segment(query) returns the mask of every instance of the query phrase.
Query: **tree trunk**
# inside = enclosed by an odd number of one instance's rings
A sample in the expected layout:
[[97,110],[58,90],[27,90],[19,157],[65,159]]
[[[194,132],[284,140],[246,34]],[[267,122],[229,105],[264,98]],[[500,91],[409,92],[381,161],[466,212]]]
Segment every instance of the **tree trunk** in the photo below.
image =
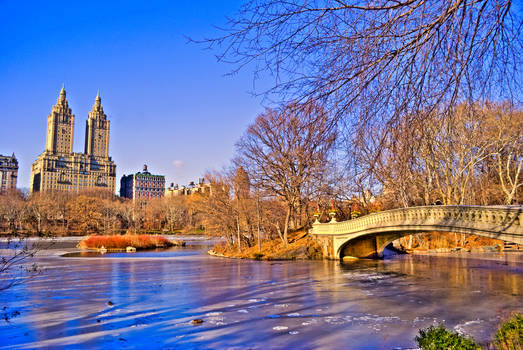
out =
[[261,251],[261,246],[260,227],[260,213],[259,192],[257,191],[256,205],[257,207],[257,239],[258,251]]
[[275,225],[277,229],[277,232],[279,236],[283,243],[285,243],[284,238],[282,234],[281,229],[279,223],[280,222],[276,222],[276,225]]
[[287,208],[287,212],[285,220],[284,232],[283,236],[285,245],[288,245],[288,235],[289,223],[292,209],[290,206]]
[[241,252],[241,246],[240,231],[240,227],[239,216],[238,214],[237,221],[237,235],[238,247],[238,251]]

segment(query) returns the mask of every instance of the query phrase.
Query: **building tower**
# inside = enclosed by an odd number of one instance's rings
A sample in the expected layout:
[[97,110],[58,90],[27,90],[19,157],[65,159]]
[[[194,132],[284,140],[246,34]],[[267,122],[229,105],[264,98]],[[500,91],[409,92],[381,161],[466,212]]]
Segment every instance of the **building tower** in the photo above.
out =
[[110,121],[107,120],[107,117],[103,110],[99,93],[99,91],[96,97],[94,106],[88,116],[86,123],[85,149],[84,153],[90,156],[107,158],[109,153],[109,141]]
[[69,108],[64,87],[62,86],[56,105],[52,107],[52,110],[48,117],[47,128],[46,151],[51,154],[59,154],[68,155],[73,152],[74,116]]

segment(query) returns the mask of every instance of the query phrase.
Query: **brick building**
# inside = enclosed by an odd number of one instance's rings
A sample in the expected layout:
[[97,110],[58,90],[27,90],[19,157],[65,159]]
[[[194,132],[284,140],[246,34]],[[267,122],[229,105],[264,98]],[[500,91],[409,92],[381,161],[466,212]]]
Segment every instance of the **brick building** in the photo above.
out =
[[143,171],[130,175],[123,175],[121,179],[120,188],[120,196],[125,198],[134,199],[142,199],[161,198],[164,196],[165,188],[165,176],[161,175],[152,175],[147,169],[147,165],[143,165]]

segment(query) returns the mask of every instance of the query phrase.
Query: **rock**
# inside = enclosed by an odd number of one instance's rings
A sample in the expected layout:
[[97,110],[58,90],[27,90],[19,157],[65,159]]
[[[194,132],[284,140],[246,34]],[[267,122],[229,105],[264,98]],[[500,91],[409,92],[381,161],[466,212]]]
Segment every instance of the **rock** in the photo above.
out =
[[359,260],[359,258],[351,256],[343,256],[342,260],[344,261],[342,262],[355,262]]
[[498,252],[500,251],[500,247],[496,245],[497,246],[487,246],[483,247],[484,251],[489,252]]
[[193,319],[191,322],[191,324],[196,325],[202,324],[204,322],[203,319]]
[[187,244],[186,243],[185,241],[177,240],[171,240],[172,245],[175,246],[179,246],[183,247]]
[[436,249],[431,249],[430,252],[441,253],[447,253],[451,251],[449,248],[434,248]]

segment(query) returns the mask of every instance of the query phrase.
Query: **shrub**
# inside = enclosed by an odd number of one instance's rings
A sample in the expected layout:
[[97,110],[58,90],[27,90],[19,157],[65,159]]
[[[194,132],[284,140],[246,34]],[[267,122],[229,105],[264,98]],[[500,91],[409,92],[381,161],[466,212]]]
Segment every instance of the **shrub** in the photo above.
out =
[[437,327],[431,326],[426,329],[420,329],[418,334],[415,339],[422,350],[475,350],[480,348],[474,341],[474,340],[458,333],[447,330],[442,324]]
[[78,245],[79,248],[85,248],[98,249],[102,247],[102,246],[108,249],[120,249],[122,250],[129,246],[135,247],[137,249],[150,249],[164,247],[169,247],[173,245],[173,243],[163,236],[153,235],[144,235],[146,234],[139,235],[127,234],[121,236],[117,235],[111,236],[90,236],[82,240]]
[[523,348],[523,314],[516,313],[509,319],[501,325],[499,329],[495,335],[494,343],[497,349],[502,350],[517,350]]

